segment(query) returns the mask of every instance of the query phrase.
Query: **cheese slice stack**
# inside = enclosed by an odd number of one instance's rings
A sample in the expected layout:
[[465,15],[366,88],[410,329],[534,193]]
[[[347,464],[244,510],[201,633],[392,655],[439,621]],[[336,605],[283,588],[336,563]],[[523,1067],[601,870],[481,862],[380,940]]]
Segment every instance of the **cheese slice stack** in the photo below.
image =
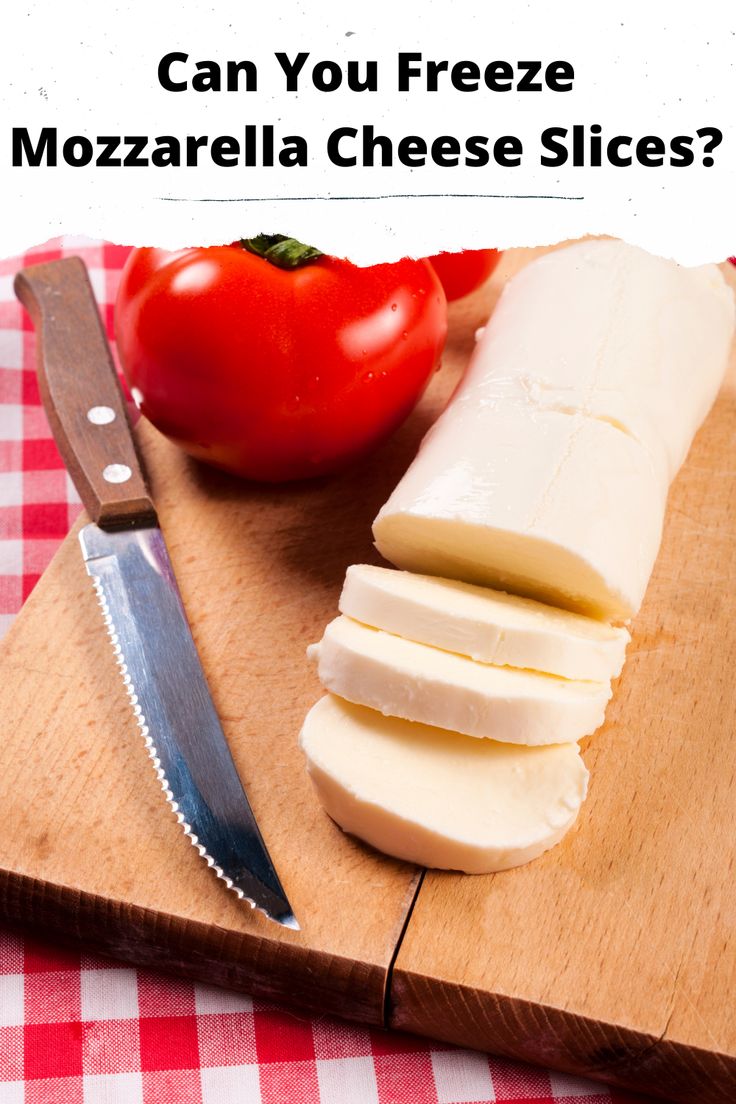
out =
[[687,269],[617,241],[592,241],[559,250],[532,262],[508,284],[477,346],[462,385],[424,440],[416,459],[374,521],[374,536],[379,551],[397,566],[417,572],[466,580],[537,598],[602,619],[626,620],[638,611],[658,551],[668,488],[721,384],[734,328],[733,296],[716,266]]
[[402,859],[475,873],[502,870],[532,859],[560,840],[577,816],[588,778],[575,742],[599,727],[629,639],[628,632],[607,622],[626,620],[639,609],[659,547],[668,488],[720,386],[734,329],[734,299],[717,268],[684,269],[619,242],[587,242],[536,260],[510,282],[476,348],[466,377],[373,525],[376,545],[401,571],[355,564],[347,573],[338,616],[310,652],[329,694],[310,711],[300,735],[310,774],[325,809],[345,830]]
[[[300,739],[311,777],[324,808],[342,828],[394,856],[431,866],[477,873],[503,870],[531,860],[558,842],[573,823],[586,793],[588,776],[575,741],[599,726],[610,694],[610,678],[620,670],[628,632],[522,598],[386,568],[355,564],[348,570],[340,602],[341,615],[328,625],[320,643],[307,649],[329,694],[308,713]],[[569,674],[597,674],[597,680],[566,678],[531,669],[546,658]],[[499,665],[512,658],[517,665]]]

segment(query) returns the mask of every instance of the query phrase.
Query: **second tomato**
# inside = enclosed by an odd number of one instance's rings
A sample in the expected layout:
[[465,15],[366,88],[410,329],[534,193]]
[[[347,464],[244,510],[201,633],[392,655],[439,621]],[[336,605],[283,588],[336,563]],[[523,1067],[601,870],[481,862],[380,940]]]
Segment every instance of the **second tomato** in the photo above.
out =
[[500,258],[500,252],[492,248],[482,250],[468,250],[457,253],[442,253],[429,258],[435,269],[443,286],[448,301],[456,300],[467,295],[481,286],[494,270]]

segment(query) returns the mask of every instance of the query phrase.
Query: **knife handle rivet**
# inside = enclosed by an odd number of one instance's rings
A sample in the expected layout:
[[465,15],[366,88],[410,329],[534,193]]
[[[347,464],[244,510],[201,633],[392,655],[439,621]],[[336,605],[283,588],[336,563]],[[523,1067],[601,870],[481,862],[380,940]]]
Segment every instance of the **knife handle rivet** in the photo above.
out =
[[104,425],[109,424],[114,421],[116,417],[116,413],[111,407],[102,405],[103,406],[94,406],[87,411],[87,417],[88,421],[95,425]]
[[105,467],[102,474],[106,482],[116,484],[123,483],[129,480],[132,475],[132,471],[130,467],[124,464],[110,464]]

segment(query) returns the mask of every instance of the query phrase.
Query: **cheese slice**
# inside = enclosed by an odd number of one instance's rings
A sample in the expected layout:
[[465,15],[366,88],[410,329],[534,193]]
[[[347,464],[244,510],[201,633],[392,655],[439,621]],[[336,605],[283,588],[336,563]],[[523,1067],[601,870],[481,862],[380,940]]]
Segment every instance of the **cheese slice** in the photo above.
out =
[[710,407],[723,376],[734,329],[733,295],[715,266],[686,269],[619,242],[588,242],[561,249],[533,262],[510,281],[473,354],[467,374],[443,415],[427,434],[416,459],[376,518],[373,534],[379,551],[398,567],[513,591],[603,619],[626,620],[638,610],[658,551],[669,483],[688,451],[694,433]]
[[299,738],[309,773],[323,807],[341,828],[390,855],[425,866],[479,873],[501,871],[528,862],[560,841],[575,820],[586,793],[588,774],[575,743],[531,748],[480,740],[391,717],[326,695],[308,713]]
[[478,663],[472,659],[398,637],[340,616],[327,625],[321,642],[308,648],[309,657],[317,660],[319,678],[326,689],[356,704],[367,706],[381,713],[497,741],[532,745],[574,742],[595,731],[603,722],[606,703],[611,695],[610,683],[568,680],[533,672]]
[[567,678],[605,682],[620,675],[630,635],[627,630],[517,596],[470,584],[359,563],[348,568],[338,608],[342,613],[365,624],[420,643],[463,655],[484,663],[530,669]]

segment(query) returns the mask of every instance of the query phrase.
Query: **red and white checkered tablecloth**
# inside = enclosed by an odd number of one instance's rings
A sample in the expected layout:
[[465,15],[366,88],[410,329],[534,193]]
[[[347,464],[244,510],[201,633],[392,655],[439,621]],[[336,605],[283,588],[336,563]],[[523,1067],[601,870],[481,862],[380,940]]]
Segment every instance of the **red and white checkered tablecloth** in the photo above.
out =
[[[645,1099],[586,1081],[402,1035],[366,1029],[329,1019],[301,1016],[244,996],[57,948],[0,928],[0,1104],[333,1104],[485,1104],[492,1101],[527,1104],[636,1104]],[[110,336],[115,290],[127,248],[67,237],[30,251],[25,257],[0,261],[0,634],[5,632],[79,511],[79,501],[52,440],[36,389],[33,328],[12,294],[13,274],[22,265],[77,254],[86,261]]]

